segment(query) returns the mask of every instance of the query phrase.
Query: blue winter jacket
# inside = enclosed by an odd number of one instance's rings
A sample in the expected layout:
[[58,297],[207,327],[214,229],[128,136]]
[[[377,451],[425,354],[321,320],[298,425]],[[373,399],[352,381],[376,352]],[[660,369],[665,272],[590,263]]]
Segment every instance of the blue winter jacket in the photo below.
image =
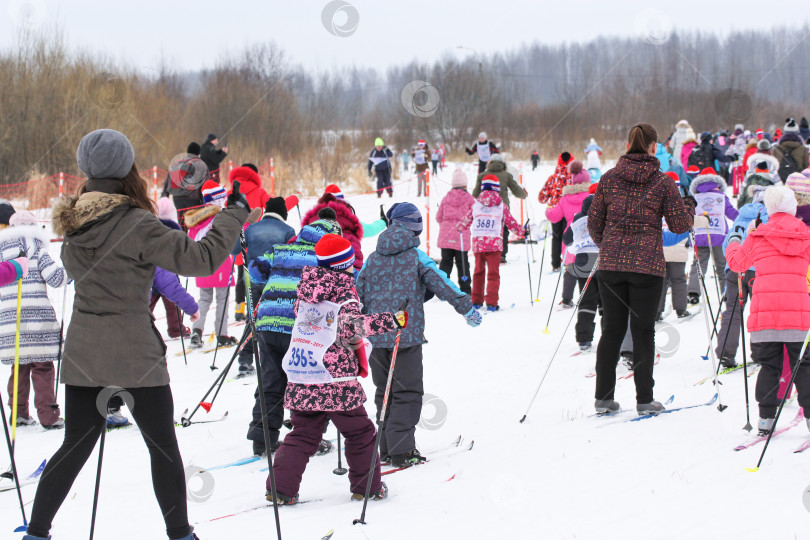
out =
[[661,172],[668,172],[670,164],[670,159],[671,155],[667,151],[665,146],[661,143],[657,143],[656,150],[656,158],[659,160]]
[[[460,291],[424,252],[418,249],[421,240],[409,229],[396,222],[379,235],[376,250],[366,260],[357,280],[356,288],[365,313],[397,312],[404,300],[408,300],[407,311],[409,315],[408,325],[402,332],[400,343],[402,348],[420,345],[424,342],[425,318],[423,304],[427,293],[432,293],[442,300],[449,302],[458,313],[464,315],[473,309],[470,297]],[[395,340],[395,332],[369,337],[374,347],[393,348]]]
[[[294,229],[281,220],[276,214],[268,213],[262,219],[245,229],[245,236],[247,247],[247,261],[244,262],[246,266],[255,259],[272,251],[275,245],[282,244],[287,244],[291,238],[295,236]],[[236,248],[232,254],[236,255],[241,252],[241,246],[238,241]]]
[[[747,228],[751,221],[755,220],[759,216],[762,223],[768,223],[769,216],[763,203],[756,202],[743,205],[739,210],[739,214],[733,223],[726,236],[722,245],[724,254],[729,243],[729,239],[731,235],[736,233],[742,236],[740,242],[742,243],[745,239],[747,235]],[[726,264],[726,272],[730,268]],[[749,269],[754,271],[754,266]]]

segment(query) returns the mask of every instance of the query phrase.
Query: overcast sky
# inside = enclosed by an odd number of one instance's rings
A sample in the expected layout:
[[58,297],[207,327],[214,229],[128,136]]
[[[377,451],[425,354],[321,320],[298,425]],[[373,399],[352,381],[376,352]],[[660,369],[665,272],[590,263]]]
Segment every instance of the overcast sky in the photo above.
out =
[[[13,45],[19,23],[48,29],[59,23],[71,47],[105,54],[144,70],[155,69],[163,56],[171,66],[184,71],[212,67],[225,51],[236,53],[247,44],[273,40],[285,51],[288,59],[313,70],[355,65],[381,68],[418,58],[427,62],[448,49],[460,57],[476,54],[456,47],[463,46],[484,54],[513,49],[527,42],[555,43],[590,40],[600,35],[635,36],[640,30],[655,37],[667,34],[666,26],[724,34],[734,29],[762,29],[780,25],[796,27],[810,20],[806,9],[785,9],[759,0],[646,2],[574,0],[437,0],[430,2],[387,0],[291,0],[279,1],[141,0],[124,2],[117,0],[1,0],[4,8],[0,15],[0,47],[6,49]],[[334,16],[322,15],[330,8]],[[20,17],[21,10],[30,15]]]

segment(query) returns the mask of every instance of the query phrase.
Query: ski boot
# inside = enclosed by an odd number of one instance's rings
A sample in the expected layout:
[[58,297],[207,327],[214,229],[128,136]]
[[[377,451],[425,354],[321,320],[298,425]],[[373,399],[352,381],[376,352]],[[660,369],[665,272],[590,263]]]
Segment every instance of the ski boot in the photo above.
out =
[[562,310],[563,309],[570,309],[574,307],[574,304],[572,300],[566,299],[562,299],[559,304]]
[[699,304],[700,300],[700,298],[699,294],[695,293],[688,293],[688,303],[691,305],[695,305]]
[[720,356],[719,361],[723,368],[727,369],[736,367],[737,363],[734,358],[724,354]]
[[253,365],[249,364],[240,364],[238,369],[238,373],[235,378],[239,379],[254,375],[255,371]]
[[246,321],[246,302],[242,302],[236,305],[235,312],[235,321]]
[[621,407],[619,403],[613,399],[609,399],[603,400],[597,399],[594,406],[597,414],[613,414],[617,413],[621,411]]
[[501,255],[500,264],[505,264],[507,263],[507,259],[505,254]]
[[17,417],[16,426],[18,427],[33,426],[37,424],[37,421],[33,417],[29,416],[25,417],[19,416]]
[[633,353],[630,351],[626,351],[621,353],[621,357],[620,361],[628,370],[633,371],[634,369]]
[[420,464],[426,461],[426,458],[420,454],[418,450],[415,449],[411,451],[401,454],[396,454],[391,456],[391,465],[396,468],[405,468]]
[[282,423],[283,427],[288,428],[286,429],[291,430],[293,429],[293,425],[290,419],[284,419]]
[[222,335],[217,337],[217,347],[228,347],[236,345],[239,341],[237,339],[231,336],[226,335]]
[[121,414],[120,409],[108,409],[107,422],[106,420],[107,429],[114,429],[129,426],[131,422],[125,417]]
[[586,352],[591,350],[592,346],[592,342],[581,342],[580,341],[579,346],[581,352]]
[[[289,505],[293,505],[299,502],[299,493],[292,497],[277,493],[276,495],[275,502],[280,506]],[[266,500],[272,502],[273,502],[273,497],[271,491],[267,489],[266,494]]]
[[391,464],[391,456],[387,453],[382,453],[381,452],[380,457],[381,466],[390,466]]
[[477,310],[481,310],[483,306],[483,304],[472,304],[472,307]]
[[487,305],[486,310],[489,312],[495,312],[499,310],[499,306],[497,305]]
[[202,329],[193,329],[189,345],[189,348],[193,350],[202,348]]
[[637,404],[636,408],[639,416],[652,415],[657,415],[666,410],[663,404],[657,401],[653,401],[645,404]]
[[189,535],[183,537],[177,540],[199,540],[199,537],[193,532],[195,528],[191,527],[191,531],[190,531]]
[[66,426],[65,425],[64,419],[60,418],[58,418],[54,423],[49,425],[44,425],[43,423],[42,427],[47,430],[57,430],[62,429]]
[[768,436],[772,430],[775,422],[775,418],[760,418],[757,425],[758,429],[758,435],[762,437]]
[[[386,483],[382,481],[381,488],[375,492],[369,494],[369,500],[375,501],[379,501],[387,498],[388,494],[388,489]],[[351,498],[352,501],[363,501],[365,498],[365,493],[352,493]]]
[[315,455],[320,456],[325,455],[332,451],[333,446],[331,442],[322,438]]

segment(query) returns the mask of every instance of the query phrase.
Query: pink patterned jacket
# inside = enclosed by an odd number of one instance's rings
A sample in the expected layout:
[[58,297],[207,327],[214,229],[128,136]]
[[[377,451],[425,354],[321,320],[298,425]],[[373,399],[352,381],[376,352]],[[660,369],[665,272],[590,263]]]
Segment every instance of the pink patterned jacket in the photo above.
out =
[[[398,328],[392,313],[380,313],[365,315],[361,314],[361,305],[357,301],[344,304],[338,315],[338,332],[336,342],[327,349],[324,359],[324,366],[334,378],[357,376],[359,372],[359,362],[354,349],[362,343],[362,338],[393,331]],[[367,399],[359,380],[351,380],[324,384],[287,384],[284,403],[285,408],[298,411],[348,411],[360,407]],[[297,315],[300,300],[312,303],[327,301],[339,304],[358,299],[352,275],[319,267],[305,266],[297,289],[298,295],[294,308]]]
[[[491,252],[499,252],[503,250],[503,243],[501,237],[480,237],[472,236],[472,247],[474,253]],[[521,236],[524,234],[524,229],[514,218],[510,212],[508,206],[504,205],[503,212],[503,223],[507,227],[515,234]],[[493,191],[483,191],[476,200],[485,206],[496,206],[503,202],[499,194]],[[457,227],[459,231],[467,230],[473,222],[473,210],[471,209],[463,219],[459,223]]]

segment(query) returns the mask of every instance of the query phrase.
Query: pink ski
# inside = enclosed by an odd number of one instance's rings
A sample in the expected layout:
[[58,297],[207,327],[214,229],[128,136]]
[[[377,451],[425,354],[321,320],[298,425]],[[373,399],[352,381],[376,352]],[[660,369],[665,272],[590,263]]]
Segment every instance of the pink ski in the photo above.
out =
[[[790,424],[785,427],[778,429],[774,432],[772,437],[777,436],[798,425],[803,419],[803,409],[800,408],[796,416]],[[751,447],[768,439],[768,435],[764,436],[757,436],[745,443],[734,448],[735,451],[740,451]]]

